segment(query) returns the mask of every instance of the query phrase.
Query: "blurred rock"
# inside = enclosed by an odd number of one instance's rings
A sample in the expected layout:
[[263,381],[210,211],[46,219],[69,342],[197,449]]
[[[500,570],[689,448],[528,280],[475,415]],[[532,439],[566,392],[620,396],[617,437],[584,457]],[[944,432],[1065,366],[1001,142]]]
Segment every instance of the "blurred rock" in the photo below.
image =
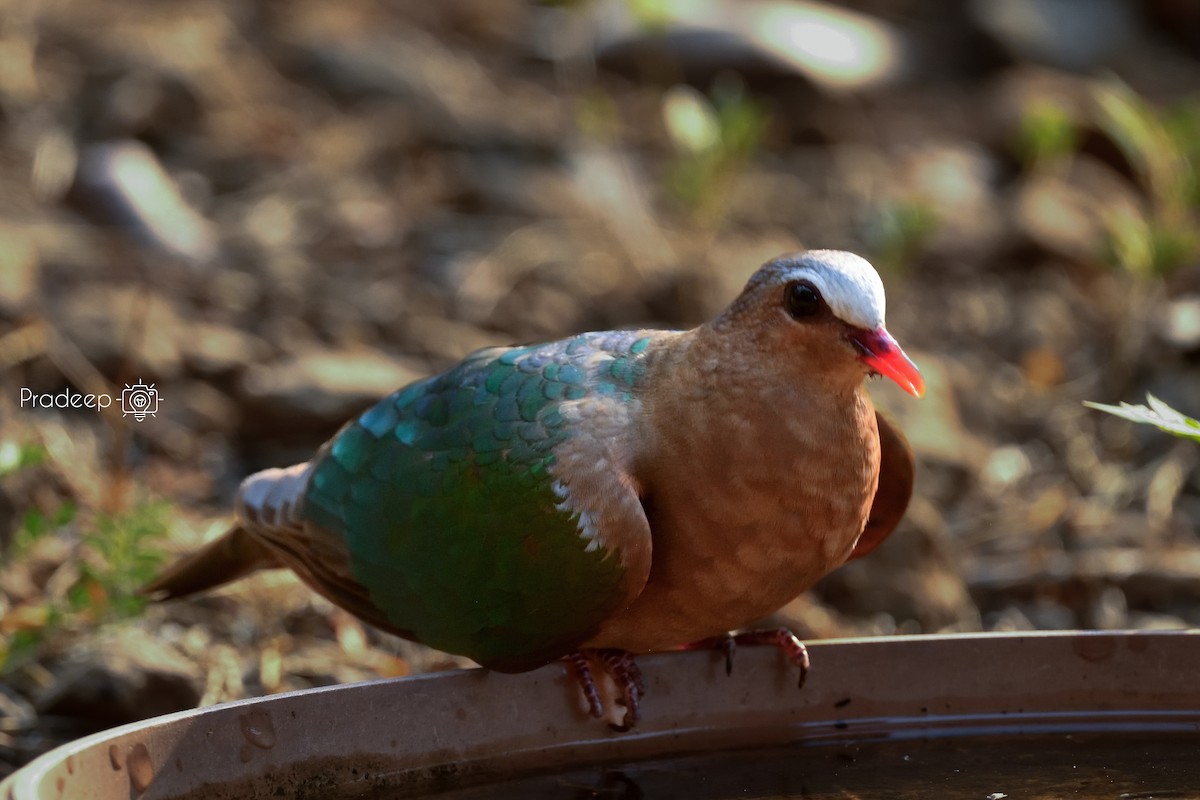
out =
[[281,250],[288,250],[311,242],[315,233],[301,223],[301,199],[288,190],[294,187],[282,187],[249,204],[240,220],[245,235],[265,252],[273,254]]
[[1135,629],[1144,630],[1187,630],[1194,629],[1195,625],[1178,616],[1167,614],[1137,612],[1129,614],[1129,626]]
[[301,427],[336,427],[377,400],[424,375],[419,371],[381,353],[370,351],[345,352],[315,351],[277,364],[256,366],[248,370],[240,382],[241,399],[253,416],[252,426],[261,426],[269,431],[278,432],[281,428],[295,433]]
[[844,613],[858,616],[886,613],[902,623],[910,620],[918,624],[920,632],[930,633],[948,630],[970,631],[980,629],[981,623],[962,578],[955,570],[932,565],[912,569],[910,565],[899,567],[899,561],[894,561],[890,570],[883,570],[879,563],[872,565],[864,560],[847,564],[824,579],[815,590],[824,602]]
[[979,260],[1000,246],[1007,231],[1003,211],[995,190],[1001,174],[998,160],[983,147],[944,142],[925,144],[900,156],[890,166],[896,173],[894,196],[897,201],[917,204],[932,214],[932,228],[926,248],[948,260],[961,259]]
[[509,152],[486,152],[460,155],[456,160],[456,171],[473,200],[500,213],[534,217],[561,216],[576,217],[586,208],[570,179],[568,172],[560,166],[515,157]]
[[226,394],[205,381],[197,380],[178,384],[172,390],[171,402],[166,410],[169,417],[191,434],[202,434],[216,432],[231,434],[239,427],[240,413],[236,403]]
[[224,268],[215,272],[211,281],[205,284],[212,304],[231,313],[248,313],[262,300],[263,289],[261,277],[247,273]]
[[132,628],[122,628],[75,646],[57,668],[54,683],[36,699],[36,706],[40,714],[76,718],[95,730],[196,707],[200,699],[203,678],[197,665],[143,630]]
[[[329,26],[318,12],[293,27],[293,44],[298,58],[310,75],[336,91],[356,95],[381,95],[393,97],[408,106],[423,137],[437,141],[464,144],[519,144],[553,150],[562,133],[565,120],[535,85],[510,78],[499,86],[470,52],[448,48],[442,41],[417,28],[393,25],[386,30],[346,30],[346,25]],[[522,108],[522,114],[509,113],[513,106]]]
[[379,191],[365,181],[354,181],[346,179],[334,188],[338,220],[352,241],[362,247],[374,249],[394,245],[405,231],[404,221],[397,213],[393,198]]
[[[579,272],[579,254],[590,250],[586,231],[566,224],[550,222],[539,222],[524,226],[512,232],[489,251],[461,266],[455,297],[455,309],[464,319],[474,324],[502,328],[512,323],[518,336],[526,337],[550,330],[567,331],[579,315],[578,300],[571,294],[558,290],[549,277]],[[610,280],[616,276],[610,273],[594,276],[599,280]],[[546,297],[547,303],[539,305],[533,295]]]
[[346,665],[347,657],[336,642],[312,640],[298,651],[284,655],[282,661],[282,671],[287,675],[301,679],[301,683],[291,688],[306,688],[331,685],[347,681],[363,681],[376,677],[378,673],[357,665],[352,666]]
[[[757,227],[765,223],[777,225],[785,229],[801,225],[819,227],[822,220],[795,220],[795,209],[810,205],[814,196],[814,188],[811,182],[826,176],[797,174],[796,163],[803,159],[793,159],[791,163],[769,159],[765,163],[748,165],[740,177],[729,190],[730,195],[725,213],[732,222]],[[830,200],[829,216],[839,216],[841,210]],[[820,228],[832,238],[837,235],[829,228]],[[840,224],[849,225],[853,221],[849,219],[843,219]],[[797,236],[803,237],[804,231],[795,231]]]
[[633,262],[643,269],[659,268],[674,261],[676,255],[659,225],[650,198],[652,193],[648,175],[632,164],[628,155],[615,149],[590,146],[573,147],[568,156],[568,169],[578,201],[591,208],[596,217],[604,222]]
[[1129,609],[1158,611],[1193,606],[1200,595],[1200,550],[1159,548],[1153,551],[1135,547],[1098,547],[1076,553],[1050,552],[1035,558],[1030,553],[974,559],[968,566],[967,581],[972,594],[982,607],[994,607],[1006,599],[1043,597],[1054,594],[1077,596],[1084,604],[1079,608],[1080,614],[1087,611],[1086,597],[1091,593],[1081,591],[1081,587],[1110,586],[1118,588],[1124,595]]
[[580,328],[582,309],[578,296],[565,288],[538,281],[530,281],[526,285],[515,287],[513,291],[504,294],[495,308],[495,315],[489,322],[514,332],[517,341],[534,341],[554,337],[559,331],[567,331]]
[[1031,631],[1036,630],[1034,623],[1019,609],[1014,606],[1009,606],[998,612],[987,615],[985,619],[985,629],[989,631],[1002,632]]
[[415,316],[407,316],[403,321],[404,326],[408,333],[408,339],[414,343],[418,349],[446,363],[457,362],[473,351],[486,347],[509,342],[494,332],[489,332],[468,324],[437,316]]
[[32,191],[37,198],[46,204],[57,204],[68,192],[74,180],[77,169],[79,156],[76,144],[68,132],[59,128],[52,128],[39,137],[34,154],[30,182]]
[[1025,616],[1032,624],[1036,630],[1067,630],[1077,628],[1080,624],[1076,615],[1069,609],[1049,599],[1040,599],[1021,607]]
[[[463,280],[476,266],[482,255],[495,249],[514,231],[513,220],[443,212],[430,218],[414,233],[411,244],[415,252],[415,259],[419,276],[439,291],[449,296],[456,295]],[[464,316],[469,323],[471,314],[455,312],[453,316]]]
[[954,389],[946,364],[935,355],[908,348],[909,353],[921,371],[926,383],[926,393],[920,402],[916,402],[897,387],[887,381],[877,380],[870,383],[870,392],[878,407],[895,420],[903,431],[915,453],[920,459],[937,461],[962,467],[976,473],[989,451],[983,441],[964,427],[958,412]]
[[1137,21],[1130,3],[1124,0],[992,0],[972,0],[969,6],[979,25],[1004,45],[1015,58],[1083,72],[1091,71],[1111,61],[1121,48],[1130,41],[1137,29]]
[[107,139],[128,138],[144,139],[194,130],[200,126],[205,109],[193,86],[180,75],[161,70],[141,67],[123,73],[102,91],[98,91],[95,101],[98,107],[89,116],[89,123],[96,135]]
[[12,19],[0,36],[0,64],[4,65],[0,72],[0,101],[15,108],[33,104],[38,99],[39,91],[38,71],[35,64],[38,41],[36,26],[32,23],[33,12],[21,14],[19,8],[6,8],[6,15]]
[[64,536],[41,536],[28,547],[18,562],[13,563],[12,568],[0,573],[0,588],[10,599],[14,605],[24,603],[35,604],[47,594],[47,587],[56,572],[77,556],[75,548]]
[[192,325],[181,343],[181,354],[187,367],[193,374],[207,378],[216,378],[238,372],[263,360],[268,352],[267,344],[257,337],[232,327],[215,323],[197,323]]
[[[99,228],[79,224],[76,216],[63,214],[39,217],[22,225],[24,231],[35,242],[44,273],[46,265],[53,264],[61,270],[69,270],[74,276],[83,276],[95,271],[97,261],[108,248],[108,238]],[[43,299],[50,293],[44,292]]]
[[595,54],[602,65],[626,74],[635,74],[656,56],[701,82],[724,69],[753,73],[769,72],[797,75],[826,90],[838,92],[889,86],[906,77],[912,65],[909,44],[902,33],[887,21],[827,3],[804,0],[785,2],[777,0],[669,0],[655,4],[651,19],[638,19],[634,8],[623,2],[607,2],[599,6]]
[[118,226],[145,244],[193,265],[209,264],[216,256],[218,251],[217,233],[211,224],[185,201],[174,182],[148,147],[138,141],[118,141],[91,145],[82,151],[72,197],[81,208],[102,223]]
[[1100,630],[1120,630],[1129,628],[1129,612],[1128,603],[1124,593],[1117,586],[1107,586],[1096,595],[1088,609],[1086,623],[1088,627]]
[[1024,181],[1012,199],[1013,222],[1017,231],[1048,254],[1076,264],[1099,265],[1105,257],[1109,242],[1109,224],[1123,216],[1142,218],[1142,204],[1133,187],[1118,174],[1103,164],[1085,156],[1072,159],[1065,173],[1048,173],[1034,174]]
[[1170,345],[1190,353],[1200,349],[1200,295],[1188,295],[1168,301],[1162,314],[1156,317],[1154,322],[1159,336]]
[[40,258],[35,241],[27,231],[0,222],[0,317],[16,317],[32,310],[39,279]]
[[37,718],[37,713],[33,706],[26,700],[4,684],[0,684],[0,731],[9,732],[28,730],[36,724]]
[[175,377],[182,368],[181,343],[187,340],[188,332],[177,303],[173,298],[148,288],[97,284],[80,284],[53,313],[63,332],[80,350],[89,361],[107,375],[115,376],[127,362],[146,380]]

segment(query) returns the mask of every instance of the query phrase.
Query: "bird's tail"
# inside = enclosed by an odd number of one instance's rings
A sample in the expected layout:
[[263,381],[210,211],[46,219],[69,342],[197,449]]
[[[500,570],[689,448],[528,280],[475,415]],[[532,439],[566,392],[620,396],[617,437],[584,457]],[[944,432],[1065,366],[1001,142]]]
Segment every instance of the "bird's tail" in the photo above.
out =
[[139,590],[139,594],[158,600],[165,600],[190,596],[237,580],[259,570],[283,566],[263,543],[238,524],[196,552],[185,556],[167,568],[162,574]]
[[139,594],[161,600],[185,597],[232,582],[259,570],[286,566],[269,545],[270,540],[288,538],[282,534],[302,528],[301,502],[312,469],[309,463],[302,463],[286,469],[269,469],[251,475],[242,483],[238,494],[235,524],[222,536],[167,568],[164,573],[141,589]]

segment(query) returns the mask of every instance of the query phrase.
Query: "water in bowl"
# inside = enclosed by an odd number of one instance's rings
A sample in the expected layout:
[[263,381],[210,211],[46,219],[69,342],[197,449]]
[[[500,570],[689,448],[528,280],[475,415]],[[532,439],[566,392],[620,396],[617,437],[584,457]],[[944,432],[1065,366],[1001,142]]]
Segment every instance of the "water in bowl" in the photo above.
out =
[[[1112,732],[1041,734],[1022,736],[965,736],[821,745],[802,744],[750,751],[709,754],[586,768],[528,776],[423,795],[444,800],[519,800],[544,797],[550,800],[631,800],[756,798],[760,800],[982,800],[1056,800],[1066,798],[1117,800],[1200,800],[1200,731],[1189,733]],[[372,800],[395,800],[400,796],[383,794]]]

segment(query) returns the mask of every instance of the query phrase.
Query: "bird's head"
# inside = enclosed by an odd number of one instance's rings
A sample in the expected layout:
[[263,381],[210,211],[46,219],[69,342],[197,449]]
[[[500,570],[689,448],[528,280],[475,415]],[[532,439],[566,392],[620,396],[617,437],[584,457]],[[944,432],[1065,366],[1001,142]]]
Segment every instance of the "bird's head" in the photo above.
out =
[[883,375],[917,398],[924,394],[924,382],[919,371],[884,327],[885,295],[881,279],[869,261],[844,251],[818,250],[783,256],[766,263],[752,276],[742,293],[714,324],[715,328],[753,330],[756,343],[772,357],[787,358],[788,353],[803,353],[798,362],[804,369],[822,369],[829,375],[844,375],[859,380],[870,374]]

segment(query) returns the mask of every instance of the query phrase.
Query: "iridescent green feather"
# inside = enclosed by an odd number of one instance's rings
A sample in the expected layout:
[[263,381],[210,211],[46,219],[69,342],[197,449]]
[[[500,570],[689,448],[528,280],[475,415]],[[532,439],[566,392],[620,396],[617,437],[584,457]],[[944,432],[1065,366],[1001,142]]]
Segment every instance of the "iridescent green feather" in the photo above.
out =
[[630,332],[587,334],[541,346],[482,350],[447,372],[413,384],[383,400],[341,431],[317,463],[305,500],[305,516],[346,539],[355,579],[367,589],[373,602],[397,628],[434,647],[466,655],[490,666],[521,668],[556,657],[577,645],[619,603],[622,572],[618,557],[602,548],[587,551],[577,518],[557,507],[562,499],[553,491],[554,448],[573,434],[560,409],[561,403],[592,397],[629,402],[640,378],[648,340]]

